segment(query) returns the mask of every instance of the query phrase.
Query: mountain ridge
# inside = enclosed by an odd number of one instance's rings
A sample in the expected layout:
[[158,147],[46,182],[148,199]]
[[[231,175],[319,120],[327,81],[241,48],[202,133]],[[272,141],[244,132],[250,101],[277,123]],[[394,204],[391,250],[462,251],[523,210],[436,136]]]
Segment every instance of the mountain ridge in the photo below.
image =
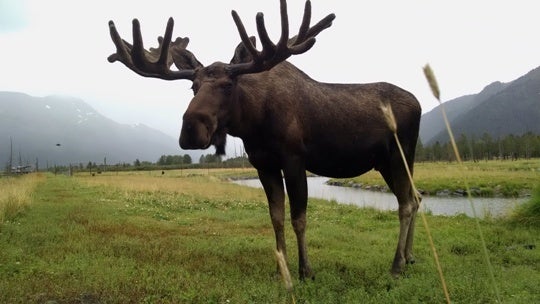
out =
[[2,165],[9,163],[10,145],[10,137],[13,147],[13,163],[18,163],[20,154],[23,162],[33,164],[38,160],[41,166],[57,164],[80,163],[86,164],[90,162],[114,164],[119,163],[131,163],[136,160],[156,162],[161,155],[168,155],[189,154],[178,147],[177,140],[159,131],[142,124],[134,125],[120,124],[102,115],[87,103],[79,98],[65,96],[57,96],[35,97],[24,93],[14,92],[0,92],[0,161]]
[[[495,138],[503,137],[510,134],[521,135],[530,132],[540,135],[540,86],[540,67],[537,67],[524,75],[508,83],[496,81],[486,86],[481,92],[456,98],[445,102],[443,105],[455,136],[462,134],[475,137],[479,137],[486,133]],[[430,146],[436,142],[443,143],[447,142],[449,138],[441,113],[441,104],[422,116],[420,131],[420,139],[425,146]]]

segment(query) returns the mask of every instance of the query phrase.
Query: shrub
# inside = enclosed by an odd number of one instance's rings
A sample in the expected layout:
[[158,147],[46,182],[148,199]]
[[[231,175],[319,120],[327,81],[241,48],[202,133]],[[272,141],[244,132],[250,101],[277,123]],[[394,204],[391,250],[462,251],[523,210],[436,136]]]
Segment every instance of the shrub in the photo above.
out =
[[538,185],[533,192],[531,197],[528,201],[521,205],[516,208],[512,217],[512,221],[513,221],[519,224],[529,225],[531,226],[540,227],[540,185]]

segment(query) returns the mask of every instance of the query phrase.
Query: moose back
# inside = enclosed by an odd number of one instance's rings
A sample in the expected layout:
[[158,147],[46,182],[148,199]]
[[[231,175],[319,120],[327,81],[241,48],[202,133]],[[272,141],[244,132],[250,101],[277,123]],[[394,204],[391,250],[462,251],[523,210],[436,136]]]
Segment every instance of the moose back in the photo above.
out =
[[[392,130],[386,122],[380,106],[389,105],[394,112],[398,138],[403,148],[407,164],[412,171],[421,113],[420,105],[412,94],[389,83],[353,84],[329,84],[315,81],[286,60],[290,56],[306,52],[315,44],[315,36],[331,25],[335,17],[332,13],[311,27],[311,2],[306,0],[303,19],[298,34],[290,39],[286,0],[280,0],[282,35],[277,43],[272,42],[267,33],[262,12],[256,15],[257,32],[262,46],[261,52],[255,47],[255,37],[249,37],[237,13],[232,10],[232,15],[239,32],[241,40],[230,63],[217,62],[204,67],[187,48],[189,38],[178,38],[172,42],[173,19],[169,19],[164,37],[159,37],[159,48],[144,49],[138,20],[133,20],[133,45],[120,38],[113,21],[109,22],[110,32],[117,51],[109,57],[109,62],[120,61],[139,75],[169,80],[184,79],[192,81],[194,96],[185,112],[179,142],[182,149],[205,149],[214,144],[217,154],[224,154],[227,134],[241,138],[250,161],[257,171],[267,197],[278,250],[286,255],[284,230],[285,208],[285,185],[289,196],[291,219],[298,245],[300,278],[314,277],[308,259],[305,235],[307,198],[306,170],[319,175],[338,178],[356,176],[373,169],[378,170],[396,197],[399,205],[399,238],[390,273],[397,276],[402,272],[405,264],[414,262],[412,251],[415,218],[418,205]],[[177,69],[169,68],[174,64]]]

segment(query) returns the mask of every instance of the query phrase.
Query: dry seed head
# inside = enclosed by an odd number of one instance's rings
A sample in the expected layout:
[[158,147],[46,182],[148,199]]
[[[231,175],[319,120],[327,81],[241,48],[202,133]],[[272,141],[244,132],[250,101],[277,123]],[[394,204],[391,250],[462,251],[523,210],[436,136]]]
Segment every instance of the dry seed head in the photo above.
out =
[[285,287],[288,291],[292,291],[293,286],[291,276],[284,256],[282,252],[277,250],[276,249],[275,253],[278,264],[283,281],[284,281]]
[[424,73],[432,92],[436,99],[440,101],[440,93],[439,88],[434,74],[429,64],[426,64],[423,69]]
[[388,126],[393,133],[397,133],[397,126],[394,114],[390,105],[391,104],[387,104],[381,103],[380,107],[383,113],[383,115]]

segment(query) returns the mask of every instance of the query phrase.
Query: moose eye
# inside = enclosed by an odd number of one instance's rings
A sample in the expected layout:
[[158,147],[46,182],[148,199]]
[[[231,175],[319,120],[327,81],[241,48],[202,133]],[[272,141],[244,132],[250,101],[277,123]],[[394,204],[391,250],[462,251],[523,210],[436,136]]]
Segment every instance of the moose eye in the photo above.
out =
[[224,94],[229,95],[231,94],[233,88],[233,84],[230,82],[226,82],[221,85],[221,90],[222,90]]

